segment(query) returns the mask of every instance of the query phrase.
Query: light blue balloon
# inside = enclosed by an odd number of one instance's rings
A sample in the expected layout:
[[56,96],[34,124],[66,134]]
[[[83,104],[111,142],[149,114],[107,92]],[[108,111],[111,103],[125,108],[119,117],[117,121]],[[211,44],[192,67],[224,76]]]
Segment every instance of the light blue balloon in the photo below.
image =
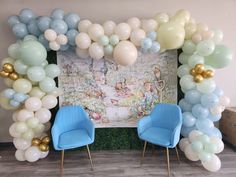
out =
[[21,23],[18,23],[14,25],[12,29],[13,34],[18,38],[21,39],[25,37],[25,36],[29,34],[28,33],[27,26],[25,24]]
[[18,16],[14,15],[13,15],[9,17],[8,16],[8,21],[7,21],[11,28],[16,24],[21,22],[20,21],[20,20]]
[[144,38],[141,42],[141,48],[148,49],[150,49],[152,46],[152,40],[149,38]]
[[210,129],[206,132],[205,133],[209,136],[217,137],[218,138],[222,139],[222,134],[218,128],[214,127],[212,128],[214,129]]
[[14,97],[15,91],[12,89],[5,89],[3,92],[3,94],[6,98],[11,99]]
[[41,32],[43,32],[48,29],[49,29],[51,20],[51,18],[44,16],[39,18],[37,23],[38,27],[39,28]]
[[179,105],[183,113],[184,112],[191,112],[192,111],[192,107],[193,105],[189,103],[184,99],[182,99],[179,101]]
[[153,40],[152,45],[150,49],[150,51],[154,53],[158,53],[160,51],[160,47],[161,48],[159,43],[155,41],[154,42]]
[[61,45],[60,48],[61,51],[65,51],[68,50],[69,46],[68,44],[64,45]]
[[44,36],[44,34],[41,34],[38,39],[38,40],[47,50],[48,52],[50,50],[49,43],[49,42]]
[[219,100],[218,96],[212,93],[206,93],[208,94],[203,94],[201,98],[201,103],[204,107],[209,108],[216,106],[218,104]]
[[186,127],[182,126],[181,131],[181,135],[185,137],[189,137],[188,136],[191,131],[196,129],[196,127],[195,126],[191,127]]
[[10,105],[14,107],[18,107],[20,104],[21,103],[14,100],[10,100]]
[[196,122],[196,118],[193,116],[191,112],[185,112],[182,114],[183,120],[183,126],[188,127],[193,127],[194,126]]
[[69,29],[77,29],[78,28],[78,24],[80,20],[80,19],[79,15],[78,15],[74,13],[69,13],[65,15],[64,19],[67,24]]
[[215,94],[219,97],[223,95],[224,95],[224,93],[222,89],[220,89],[217,85],[215,89],[213,92]]
[[196,117],[200,119],[202,119],[207,118],[207,117],[209,114],[209,110],[201,105],[202,104],[197,104],[193,106],[192,109],[192,114]]
[[68,28],[67,24],[65,23],[66,22],[60,19],[56,19],[52,21],[51,20],[50,27],[50,28],[54,30],[57,34],[65,34],[67,32]]
[[154,31],[152,31],[147,34],[147,38],[149,38],[153,41],[155,41],[157,37],[157,33]]
[[203,95],[197,90],[190,90],[186,92],[185,95],[185,99],[188,103],[192,104],[196,104],[200,103],[201,99],[201,95]]
[[51,13],[51,18],[54,19],[63,19],[64,17],[64,11],[61,9],[58,8],[54,9]]
[[39,36],[41,33],[40,29],[38,28],[37,21],[36,19],[31,19],[33,20],[30,20],[27,26],[29,33],[35,36]]
[[110,36],[109,40],[110,44],[114,46],[119,43],[119,39],[118,35],[113,34],[113,35]]
[[25,94],[21,93],[15,93],[13,99],[18,102],[20,102],[20,103],[25,101],[29,96]]
[[202,132],[207,134],[209,136],[207,133],[207,132],[212,131],[214,127],[214,123],[209,119],[201,119],[201,118],[196,121],[196,126],[198,130],[202,131]]
[[221,114],[217,115],[215,115],[209,114],[207,118],[213,121],[214,122],[216,122],[220,120],[222,116]]
[[19,14],[20,21],[25,24],[28,24],[30,20],[34,19],[38,16],[30,9],[24,8],[26,9],[22,9]]
[[70,29],[66,34],[66,37],[67,35],[69,45],[74,46],[76,45],[75,40],[75,39],[78,33],[79,35],[79,32],[78,31],[74,29]]

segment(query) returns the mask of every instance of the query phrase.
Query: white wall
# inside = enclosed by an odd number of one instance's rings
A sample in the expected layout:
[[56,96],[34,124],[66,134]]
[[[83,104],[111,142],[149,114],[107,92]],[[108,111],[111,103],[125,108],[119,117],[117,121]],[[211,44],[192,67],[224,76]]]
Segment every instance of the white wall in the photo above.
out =
[[[183,8],[189,10],[194,18],[199,22],[204,22],[213,28],[218,28],[222,29],[225,35],[224,42],[233,49],[236,55],[236,44],[235,40],[236,34],[236,0],[230,0],[225,1],[219,0],[145,0],[72,0],[0,0],[0,59],[7,57],[7,49],[9,45],[15,42],[15,39],[7,23],[7,17],[14,14],[18,14],[21,9],[26,7],[32,9],[40,15],[48,15],[52,9],[58,7],[63,9],[67,12],[75,12],[79,14],[82,19],[86,18],[96,22],[102,23],[106,20],[113,20],[117,22],[123,21],[130,17],[136,16],[140,18],[149,18],[153,16],[158,12],[170,12],[172,15],[177,10]],[[234,60],[229,67],[217,71],[215,79],[216,79],[217,83],[231,99],[231,106],[236,106],[236,79],[235,75],[236,61]],[[0,109],[0,141],[11,141],[11,138],[8,132],[8,128],[12,122],[11,113],[7,111]],[[4,87],[2,79],[0,79],[0,89],[1,91]]]

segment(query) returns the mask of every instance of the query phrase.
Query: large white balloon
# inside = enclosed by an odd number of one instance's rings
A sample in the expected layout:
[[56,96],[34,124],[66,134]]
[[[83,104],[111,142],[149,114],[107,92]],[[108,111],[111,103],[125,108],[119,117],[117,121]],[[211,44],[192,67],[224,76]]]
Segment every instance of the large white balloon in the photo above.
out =
[[126,23],[122,23],[118,24],[115,28],[115,34],[118,35],[120,40],[126,40],[130,37],[131,31],[131,27]]
[[51,118],[51,113],[48,109],[44,108],[43,108],[39,109],[39,110],[35,112],[35,117],[37,117],[40,123],[44,123],[48,122]]
[[89,48],[89,54],[91,58],[98,60],[102,58],[103,58],[104,54],[103,46],[102,46],[96,42],[92,43],[92,44]]
[[80,33],[76,36],[75,42],[78,48],[79,47],[81,49],[85,49],[89,48],[89,47],[91,44],[91,40],[88,34],[86,33],[82,33],[84,32]]
[[16,149],[15,156],[18,161],[25,161],[26,160],[25,157],[25,151],[21,150],[18,149],[17,151]]
[[190,145],[186,145],[188,146],[186,147],[184,152],[187,158],[192,161],[198,161],[199,159],[198,155],[192,148],[191,144],[188,144]]
[[25,157],[28,162],[34,162],[38,160],[39,160],[39,159],[41,156],[41,152],[38,147],[34,146],[33,146],[29,148],[25,151]]
[[25,150],[31,146],[31,141],[26,140],[22,138],[14,138],[13,141],[13,143],[16,149],[23,150]]
[[136,61],[137,57],[138,54],[137,49],[134,45],[134,44],[128,41],[120,41],[116,46],[114,50],[113,57],[114,55],[114,60],[119,64],[125,66],[133,64]]
[[207,170],[211,172],[215,172],[219,170],[221,167],[221,162],[219,158],[214,154],[212,154],[212,157],[210,161],[202,162],[203,167]]
[[90,25],[88,29],[88,33],[90,37],[92,40],[97,42],[98,40],[99,42],[99,38],[104,35],[104,31],[103,27],[99,24],[94,24]]
[[103,25],[105,35],[109,36],[113,34],[114,32],[115,26],[116,28],[116,23],[112,21],[106,21]]
[[52,95],[48,95],[42,98],[42,107],[47,108],[45,109],[50,109],[54,108],[57,104],[57,102],[58,102],[56,97]]
[[136,45],[136,46],[140,46],[141,44],[142,39],[144,39],[146,35],[145,31],[141,29],[135,29],[131,32],[130,41]]

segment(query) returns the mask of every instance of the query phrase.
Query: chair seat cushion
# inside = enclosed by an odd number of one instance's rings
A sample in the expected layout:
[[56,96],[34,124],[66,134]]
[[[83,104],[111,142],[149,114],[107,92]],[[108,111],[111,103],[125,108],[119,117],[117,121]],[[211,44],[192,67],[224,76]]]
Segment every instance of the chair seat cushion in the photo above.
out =
[[63,149],[70,149],[79,147],[87,145],[92,143],[93,141],[89,136],[86,130],[82,129],[78,129],[76,130],[72,130],[68,132],[62,133],[59,138],[59,147]]
[[162,128],[156,127],[151,127],[147,129],[140,135],[140,138],[143,140],[151,143],[154,144],[166,147],[169,147],[171,144],[171,140],[172,132],[170,130]]

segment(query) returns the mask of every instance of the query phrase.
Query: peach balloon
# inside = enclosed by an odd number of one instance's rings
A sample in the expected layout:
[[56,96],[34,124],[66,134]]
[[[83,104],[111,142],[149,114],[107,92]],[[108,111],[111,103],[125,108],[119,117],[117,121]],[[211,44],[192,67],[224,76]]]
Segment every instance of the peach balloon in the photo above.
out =
[[126,23],[122,23],[118,24],[115,28],[115,34],[118,35],[120,40],[126,40],[130,37],[131,31],[131,27]]
[[116,23],[112,21],[106,21],[103,25],[105,35],[109,36],[113,34],[114,32],[115,26],[116,28]]
[[36,111],[40,109],[42,105],[42,104],[41,100],[37,97],[32,97],[28,98],[25,102],[25,106],[27,110],[32,111]]
[[83,20],[79,22],[78,27],[79,32],[82,32],[87,33],[88,31],[89,26],[92,25],[91,21],[87,20]]
[[98,41],[100,37],[104,35],[104,31],[103,27],[99,24],[93,24],[89,26],[88,29],[88,33],[90,37],[93,41]]

